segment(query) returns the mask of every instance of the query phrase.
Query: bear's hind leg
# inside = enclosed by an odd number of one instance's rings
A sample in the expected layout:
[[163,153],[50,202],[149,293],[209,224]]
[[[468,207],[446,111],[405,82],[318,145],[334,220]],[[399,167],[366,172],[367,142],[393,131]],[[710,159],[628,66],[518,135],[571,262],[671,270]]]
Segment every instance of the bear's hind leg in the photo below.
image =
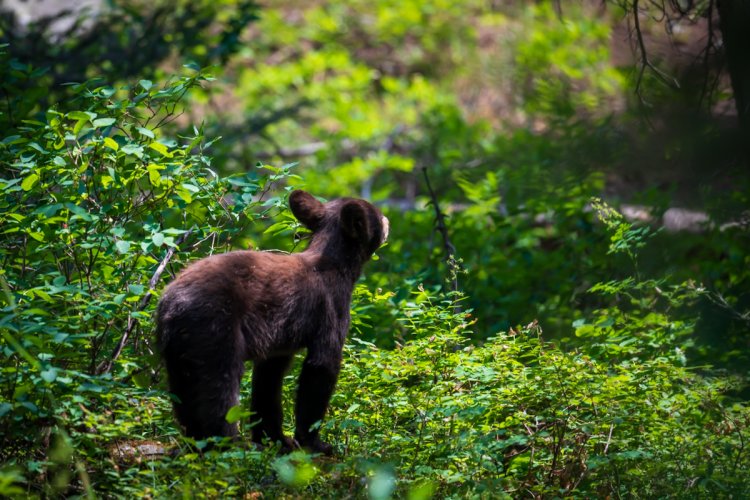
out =
[[[175,360],[167,360],[167,367],[171,392],[180,399],[174,405],[177,419],[184,427],[186,436],[196,439],[203,439],[214,436],[233,437],[238,433],[237,424],[226,422],[226,415],[230,408],[238,404],[240,383],[244,370],[244,360],[235,353],[230,353],[222,359],[205,356],[191,359],[186,353]],[[231,359],[232,354],[235,359]]]

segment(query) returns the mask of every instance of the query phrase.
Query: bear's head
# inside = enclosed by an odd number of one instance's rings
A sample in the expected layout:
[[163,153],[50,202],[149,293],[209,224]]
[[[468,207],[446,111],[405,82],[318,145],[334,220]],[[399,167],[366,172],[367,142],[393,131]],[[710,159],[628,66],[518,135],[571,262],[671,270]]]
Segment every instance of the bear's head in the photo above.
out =
[[289,203],[292,212],[297,219],[313,233],[309,249],[321,251],[331,256],[338,255],[349,258],[357,257],[363,261],[367,260],[387,239],[389,228],[389,221],[377,208],[368,202],[360,199],[346,198],[337,199],[323,204],[304,190],[295,190],[290,194]]

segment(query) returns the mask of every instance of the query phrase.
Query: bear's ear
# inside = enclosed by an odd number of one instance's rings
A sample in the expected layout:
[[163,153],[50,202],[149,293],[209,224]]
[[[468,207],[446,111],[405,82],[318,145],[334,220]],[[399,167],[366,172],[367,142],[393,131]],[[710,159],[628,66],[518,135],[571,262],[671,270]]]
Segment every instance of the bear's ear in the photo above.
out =
[[348,202],[341,208],[341,218],[343,231],[352,238],[358,241],[365,241],[369,240],[369,225],[366,211],[359,201],[353,200]]
[[318,228],[323,219],[325,212],[324,205],[307,192],[300,190],[295,190],[290,194],[289,201],[289,205],[292,212],[297,219],[308,228],[314,231]]

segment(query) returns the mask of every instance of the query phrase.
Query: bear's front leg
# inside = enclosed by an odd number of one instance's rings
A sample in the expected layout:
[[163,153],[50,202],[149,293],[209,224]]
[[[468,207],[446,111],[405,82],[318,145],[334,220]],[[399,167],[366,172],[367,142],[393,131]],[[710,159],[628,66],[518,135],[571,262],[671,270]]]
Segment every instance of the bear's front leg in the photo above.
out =
[[286,355],[273,357],[263,360],[256,361],[253,367],[251,409],[254,414],[252,418],[261,420],[252,429],[252,438],[253,442],[260,444],[264,438],[275,442],[280,441],[285,451],[291,451],[294,447],[293,441],[283,435],[282,425],[283,421],[283,415],[281,395],[283,378],[291,362],[293,356]]
[[311,428],[318,422],[322,421],[326,411],[338,377],[341,359],[340,354],[334,359],[326,360],[322,362],[315,360],[308,354],[300,374],[296,405],[296,424],[295,439],[300,446],[325,455],[331,455],[333,451],[332,446],[322,441],[319,436],[319,428]]

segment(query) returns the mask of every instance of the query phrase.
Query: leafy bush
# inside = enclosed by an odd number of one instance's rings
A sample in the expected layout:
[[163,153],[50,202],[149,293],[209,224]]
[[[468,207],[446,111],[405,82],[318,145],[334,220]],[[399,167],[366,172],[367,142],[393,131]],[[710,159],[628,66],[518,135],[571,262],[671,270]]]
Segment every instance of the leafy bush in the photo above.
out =
[[[729,380],[704,378],[663,358],[600,361],[582,352],[565,353],[541,339],[541,327],[536,324],[491,339],[481,346],[471,345],[466,337],[472,321],[469,311],[457,312],[455,300],[436,297],[419,289],[400,313],[408,333],[403,345],[394,350],[383,350],[356,338],[347,350],[342,375],[324,430],[338,446],[339,459],[316,459],[300,452],[285,456],[235,446],[230,450],[126,460],[111,451],[126,447],[134,438],[165,439],[164,430],[172,427],[168,398],[123,385],[109,402],[106,415],[72,413],[68,419],[85,422],[90,429],[73,430],[69,439],[76,456],[84,458],[93,490],[129,495],[259,495],[346,496],[366,493],[372,498],[487,495],[532,493],[542,495],[724,496],[748,491],[748,463],[743,442],[750,420],[750,412],[742,406],[725,402],[721,394],[737,384]],[[289,389],[284,402],[289,408],[294,394]],[[52,463],[34,465],[52,469]]]
[[90,82],[71,86],[71,100],[46,112],[40,120],[26,120],[0,143],[0,162],[5,165],[0,186],[1,256],[2,346],[7,360],[0,374],[3,460],[26,464],[31,472],[43,467],[52,432],[62,440],[76,426],[82,426],[117,400],[127,401],[125,386],[148,387],[159,365],[150,343],[152,297],[160,286],[162,273],[172,274],[189,258],[252,243],[243,234],[250,222],[282,207],[282,199],[267,196],[272,183],[287,176],[288,167],[272,170],[260,178],[253,173],[219,178],[202,150],[207,146],[199,129],[177,140],[161,134],[162,127],[176,116],[183,95],[209,78],[201,72],[186,68],[186,74],[159,86],[143,79],[133,86],[119,89]]
[[404,311],[412,332],[409,343],[394,351],[366,350],[355,354],[346,369],[337,403],[346,401],[331,420],[348,454],[393,465],[403,489],[425,480],[436,487],[440,495],[504,491],[513,497],[525,491],[541,495],[575,494],[600,496],[632,494],[642,496],[704,494],[747,491],[747,458],[741,444],[749,419],[746,407],[721,405],[720,392],[728,387],[726,381],[708,381],[662,358],[599,361],[584,353],[565,353],[540,340],[541,328],[534,323],[522,331],[496,337],[479,346],[469,345],[463,333],[466,317],[452,315],[452,303],[434,304],[422,292],[411,310]]
[[601,110],[609,107],[601,105],[608,99],[616,99],[624,82],[622,77],[611,64],[609,46],[610,26],[602,22],[584,7],[573,8],[561,23],[549,2],[529,9],[524,20],[525,33],[516,48],[517,52],[516,59],[518,83],[523,87],[524,109],[533,116],[540,115],[546,119],[559,120],[573,117],[577,115],[601,116]]
[[240,37],[249,23],[256,19],[258,7],[252,0],[184,1],[158,1],[147,3],[136,0],[122,0],[98,4],[45,5],[26,13],[10,5],[4,5],[0,13],[0,42],[15,59],[42,69],[46,72],[44,92],[36,96],[39,101],[52,104],[67,94],[60,86],[72,81],[79,82],[92,78],[106,78],[109,82],[121,79],[152,78],[156,75],[164,76],[162,64],[175,56],[184,57],[203,66],[224,63],[242,47]]

